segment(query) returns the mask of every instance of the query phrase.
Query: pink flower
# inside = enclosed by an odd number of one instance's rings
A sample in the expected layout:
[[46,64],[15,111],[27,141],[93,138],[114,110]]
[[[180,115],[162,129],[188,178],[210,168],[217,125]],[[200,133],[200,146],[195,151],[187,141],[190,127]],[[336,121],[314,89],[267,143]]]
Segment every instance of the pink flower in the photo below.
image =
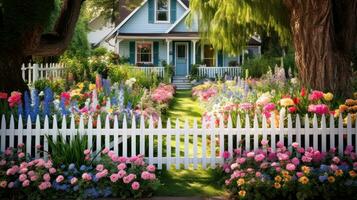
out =
[[127,162],[127,158],[125,157],[119,157],[118,160],[120,163],[126,163]]
[[263,154],[259,154],[255,156],[255,160],[256,162],[260,162],[264,160],[265,159],[265,155]]
[[90,149],[86,149],[85,151],[84,149],[84,154],[87,155],[88,155],[92,152],[91,151]]
[[337,164],[341,161],[340,160],[339,158],[335,156],[336,157],[333,157],[332,161],[336,164]]
[[30,180],[32,181],[36,181],[38,178],[38,176],[36,175],[32,176],[30,176]]
[[28,187],[30,185],[30,181],[26,179],[26,180],[23,181],[22,186],[24,187]]
[[126,174],[126,171],[122,170],[121,169],[118,173],[119,178],[123,178]]
[[250,103],[241,103],[240,105],[239,103],[239,108],[244,111],[248,111],[252,109],[253,109],[253,105]]
[[104,170],[96,174],[96,178],[99,179],[100,179],[107,176],[108,175],[108,171],[109,170],[105,169]]
[[7,184],[7,181],[1,181],[0,184],[1,189],[2,188],[6,188]]
[[224,151],[222,154],[222,156],[224,159],[228,159],[230,157],[230,153],[228,151]]
[[107,153],[109,157],[115,156],[115,152],[113,151],[108,151]]
[[105,147],[107,148],[105,148],[102,150],[102,154],[107,154],[109,152],[109,148]]
[[246,160],[245,158],[238,158],[237,161],[239,164],[244,164]]
[[14,184],[14,182],[10,182],[8,185],[8,188],[13,188]]
[[82,179],[86,181],[91,181],[92,180],[92,176],[87,173],[83,173],[82,175]]
[[280,142],[276,142],[278,143],[276,144],[278,148],[280,148],[284,147],[284,143],[282,141],[278,141]]
[[297,166],[301,163],[300,162],[298,158],[295,157],[291,160],[294,165]]
[[26,156],[25,155],[23,152],[19,152],[21,153],[18,153],[18,158],[22,158]]
[[6,165],[7,161],[6,163],[6,160],[1,160],[0,162],[0,166],[2,166]]
[[52,174],[56,173],[56,169],[54,168],[50,168],[49,171],[50,174]]
[[23,148],[24,147],[24,143],[20,143],[19,145],[18,143],[18,148]]
[[274,103],[269,103],[263,107],[263,112],[268,112],[269,113],[276,109],[276,107]]
[[141,187],[140,186],[139,182],[136,182],[136,181],[132,183],[131,187],[133,190],[137,190]]
[[329,109],[327,105],[323,104],[319,104],[317,105],[309,105],[308,110],[308,112],[315,113],[320,115],[324,115],[329,114]]
[[261,143],[262,146],[267,146],[269,142],[268,140],[262,140]]
[[49,182],[41,182],[39,186],[38,186],[41,191],[45,190],[51,187],[51,183]]
[[10,97],[8,99],[9,105],[11,108],[17,105],[21,104],[22,94],[22,93],[14,91],[15,92],[12,92]]
[[47,173],[43,175],[43,179],[45,182],[49,182],[51,178],[49,174]]
[[254,152],[251,152],[247,153],[247,155],[248,158],[252,158],[256,155],[255,154]]
[[64,179],[65,178],[61,175],[59,175],[56,179],[57,184],[58,183],[61,183]]
[[146,171],[143,171],[141,174],[141,178],[144,180],[149,180],[150,178],[150,173]]
[[71,185],[73,185],[77,184],[78,180],[76,177],[73,177],[70,181]]
[[150,180],[155,180],[156,179],[156,175],[154,174],[150,174]]
[[314,90],[309,96],[309,100],[312,101],[317,101],[323,98],[324,94],[324,93],[320,91]]
[[27,175],[30,176],[34,176],[36,173],[32,170],[28,172]]
[[112,174],[110,177],[111,182],[115,183],[116,182],[118,181],[119,177],[119,175],[117,174]]
[[298,172],[296,173],[297,177],[301,178],[299,177],[302,177],[304,174],[302,172]]
[[123,170],[127,168],[125,167],[127,167],[125,163],[120,163],[117,167],[118,170]]
[[41,149],[42,147],[43,146],[39,144],[37,145],[36,146],[37,149]]
[[298,153],[302,154],[303,153],[305,152],[305,149],[301,147],[302,148],[298,148]]
[[285,161],[289,159],[289,155],[288,155],[285,153],[278,153],[277,156],[280,161]]
[[295,143],[292,143],[292,147],[296,149],[300,146],[299,145],[297,142],[293,142]]
[[293,164],[290,163],[286,165],[286,169],[289,171],[294,171],[296,168],[297,167]]
[[103,171],[104,169],[104,165],[100,164],[99,163],[96,167],[96,170],[99,171]]
[[22,182],[23,182],[27,179],[27,175],[25,174],[21,174],[19,177],[19,181]]
[[25,167],[20,169],[20,173],[27,173],[28,169],[28,168]]
[[258,179],[259,178],[262,176],[261,172],[256,172],[255,175]]
[[147,170],[150,172],[155,172],[156,168],[154,165],[150,165],[146,167],[146,171]]
[[12,149],[11,148],[7,148],[5,151],[5,155],[8,156],[12,154]]

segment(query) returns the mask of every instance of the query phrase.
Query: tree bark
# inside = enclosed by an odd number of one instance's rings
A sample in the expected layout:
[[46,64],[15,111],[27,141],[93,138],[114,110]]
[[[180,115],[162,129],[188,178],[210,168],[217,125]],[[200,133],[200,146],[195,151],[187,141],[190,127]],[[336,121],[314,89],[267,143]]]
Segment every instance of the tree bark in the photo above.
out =
[[285,4],[290,11],[291,15],[291,26],[295,50],[295,59],[301,81],[304,85],[318,90],[327,91],[333,91],[336,95],[349,96],[350,94],[352,69],[350,64],[352,55],[351,56],[352,47],[356,40],[357,28],[356,24],[357,12],[357,0],[347,0],[343,1],[335,0],[284,0]]
[[34,26],[29,30],[19,39],[20,45],[16,45],[11,49],[0,49],[0,91],[5,91],[9,93],[13,91],[26,91],[28,88],[22,78],[22,74],[21,69],[23,58],[27,56],[53,56],[62,54],[68,46],[74,33],[75,27],[79,17],[81,5],[84,0],[64,0],[60,15],[53,30],[53,32],[44,34],[42,25],[38,25]]

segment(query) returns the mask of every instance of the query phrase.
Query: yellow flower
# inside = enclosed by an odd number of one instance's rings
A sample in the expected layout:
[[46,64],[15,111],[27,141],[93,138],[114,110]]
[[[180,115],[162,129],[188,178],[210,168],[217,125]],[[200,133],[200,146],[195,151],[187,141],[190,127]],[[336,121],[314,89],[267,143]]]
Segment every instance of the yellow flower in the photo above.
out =
[[280,100],[281,107],[282,106],[286,107],[290,106],[294,106],[295,105],[293,100],[290,98],[284,98]]
[[343,171],[340,169],[338,170],[336,170],[335,175],[336,176],[342,176],[343,175]]
[[349,175],[354,178],[355,176],[356,178],[357,174],[355,171],[351,170],[350,172],[349,170]]
[[84,83],[82,82],[77,84],[78,88],[82,90],[84,87]]
[[283,172],[282,170],[282,175],[285,177],[289,176],[289,172],[285,170]]
[[111,107],[108,111],[109,114],[113,113],[113,109]]
[[237,180],[237,185],[240,186],[244,184],[245,182],[246,181],[242,178],[241,178]]
[[89,87],[90,92],[91,91],[95,89],[96,89],[96,85],[94,84],[90,84]]
[[300,177],[298,181],[303,184],[307,184],[309,181],[309,179],[305,176],[301,176],[303,177]]
[[302,166],[301,168],[302,170],[305,174],[309,174],[310,172],[310,168],[306,166]]
[[274,185],[275,188],[277,189],[281,188],[281,184],[277,182],[275,182]]
[[331,100],[335,97],[334,96],[332,93],[328,92],[329,93],[325,93],[323,96],[326,101],[333,101]]
[[284,180],[286,182],[290,181],[291,179],[291,175],[290,177],[289,175],[285,177]]
[[246,193],[246,191],[244,190],[240,190],[239,193],[240,198],[241,197],[245,197]]
[[277,176],[273,179],[277,182],[281,182],[282,178],[279,176]]
[[331,176],[328,177],[328,182],[333,183],[335,182],[335,177]]

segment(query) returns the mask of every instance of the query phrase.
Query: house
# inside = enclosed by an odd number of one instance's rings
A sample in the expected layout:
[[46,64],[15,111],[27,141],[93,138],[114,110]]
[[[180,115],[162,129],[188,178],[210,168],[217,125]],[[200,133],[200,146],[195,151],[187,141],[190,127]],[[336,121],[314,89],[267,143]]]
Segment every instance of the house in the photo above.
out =
[[[189,7],[189,0],[145,0],[135,9],[129,13],[123,13],[128,15],[122,18],[118,25],[101,40],[95,45],[102,45],[107,42],[115,40],[115,51],[122,57],[128,58],[131,64],[139,66],[145,66],[160,67],[165,62],[173,65],[175,69],[175,76],[188,76],[192,64],[201,64],[211,68],[227,67],[231,65],[240,65],[243,61],[244,57],[240,56],[230,56],[220,51],[214,50],[210,44],[206,44],[200,41],[199,28],[199,22],[196,17],[190,26],[186,25],[185,21],[188,15],[191,11]],[[254,55],[260,54],[260,47],[261,43],[260,39],[256,37],[252,37],[248,44],[248,48],[247,52]]]

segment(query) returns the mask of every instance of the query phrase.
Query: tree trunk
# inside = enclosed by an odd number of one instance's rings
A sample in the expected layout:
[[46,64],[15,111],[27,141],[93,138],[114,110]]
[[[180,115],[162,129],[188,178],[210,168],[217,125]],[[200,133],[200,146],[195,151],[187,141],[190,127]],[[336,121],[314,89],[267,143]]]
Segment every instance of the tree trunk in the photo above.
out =
[[295,50],[295,59],[299,73],[300,78],[303,84],[314,89],[325,91],[333,91],[336,95],[349,96],[351,93],[351,77],[352,73],[351,64],[351,52],[353,45],[356,40],[356,19],[357,1],[353,0],[348,0],[344,1],[334,0],[283,0],[290,11],[291,15],[291,26]]
[[21,54],[18,53],[21,51],[14,51],[13,53],[9,52],[0,52],[0,67],[1,71],[0,76],[0,92],[5,92],[10,93],[13,91],[24,91],[29,89],[24,81],[23,82],[22,75],[21,67],[22,63],[22,58]]

